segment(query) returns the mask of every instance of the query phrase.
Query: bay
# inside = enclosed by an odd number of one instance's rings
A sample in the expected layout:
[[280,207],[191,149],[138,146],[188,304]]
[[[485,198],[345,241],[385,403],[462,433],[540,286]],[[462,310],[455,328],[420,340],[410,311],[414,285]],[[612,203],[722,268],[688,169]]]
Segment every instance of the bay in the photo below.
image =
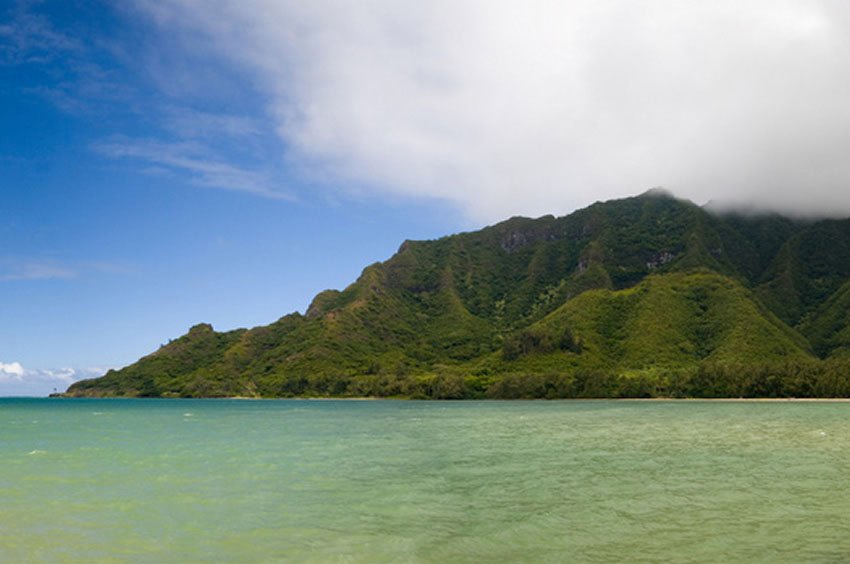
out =
[[850,404],[802,402],[600,401],[423,402],[408,401],[0,399],[0,561],[17,562],[648,562],[833,562],[850,560]]

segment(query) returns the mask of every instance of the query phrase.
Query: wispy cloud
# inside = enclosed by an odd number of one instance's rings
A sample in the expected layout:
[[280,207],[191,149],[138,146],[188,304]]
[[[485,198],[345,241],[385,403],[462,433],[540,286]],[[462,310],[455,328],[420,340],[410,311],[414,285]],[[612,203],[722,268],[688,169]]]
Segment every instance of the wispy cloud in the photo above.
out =
[[82,44],[74,38],[56,30],[45,17],[29,12],[25,4],[20,4],[18,8],[11,11],[9,19],[0,23],[0,64],[8,65],[41,63],[51,61],[62,53],[71,52],[78,52],[82,50]]
[[[24,94],[39,97],[66,113],[83,117],[97,112],[99,120],[125,127],[125,133],[118,137],[106,137],[93,146],[106,157],[136,162],[138,172],[170,175],[198,186],[241,192],[265,198],[290,201],[295,199],[291,191],[276,181],[273,172],[281,170],[279,141],[269,120],[228,111],[207,111],[203,102],[229,100],[240,93],[241,85],[234,83],[230,95],[209,95],[217,90],[215,65],[194,64],[194,57],[209,62],[209,56],[197,53],[187,55],[187,44],[170,45],[139,25],[138,13],[130,14],[129,5],[111,7],[109,16],[134,18],[129,29],[146,33],[113,36],[106,30],[82,22],[71,31],[53,24],[39,3],[21,2],[17,7],[6,12],[6,22],[0,9],[0,64],[26,66],[33,79],[14,85]],[[13,272],[0,279],[49,278],[52,273],[33,268],[29,271]],[[187,89],[174,84],[188,79],[193,87]],[[171,57],[176,50],[185,56]]]
[[42,74],[41,80],[34,83],[21,82],[18,86],[22,93],[39,96],[64,112],[72,114],[89,114],[98,109],[102,111],[105,104],[122,104],[125,108],[130,106],[130,93],[124,81],[116,73],[97,61],[99,48],[94,39],[81,34],[77,37],[61,31],[45,16],[37,12],[38,6],[29,2],[19,2],[17,8],[8,12],[7,20],[0,24],[0,65],[27,67],[32,71],[38,69]]
[[68,279],[73,278],[77,276],[77,271],[67,266],[49,262],[30,261],[8,265],[4,268],[0,267],[0,281],[22,281],[35,280]]
[[207,148],[201,144],[192,142],[167,142],[155,140],[140,140],[122,139],[109,142],[100,142],[93,147],[96,151],[108,157],[118,159],[130,159],[141,163],[146,167],[153,166],[155,170],[164,170],[184,175],[195,185],[249,193],[260,197],[282,200],[295,200],[293,195],[280,189],[266,173],[241,167],[207,154]]
[[263,128],[259,120],[246,116],[205,112],[187,108],[170,106],[164,110],[164,126],[180,138],[190,139],[226,137],[240,139],[255,137],[263,134]]
[[65,262],[54,260],[3,258],[0,262],[0,282],[25,281],[68,280],[91,274],[127,275],[135,272],[133,267],[126,263],[110,261],[75,261]]

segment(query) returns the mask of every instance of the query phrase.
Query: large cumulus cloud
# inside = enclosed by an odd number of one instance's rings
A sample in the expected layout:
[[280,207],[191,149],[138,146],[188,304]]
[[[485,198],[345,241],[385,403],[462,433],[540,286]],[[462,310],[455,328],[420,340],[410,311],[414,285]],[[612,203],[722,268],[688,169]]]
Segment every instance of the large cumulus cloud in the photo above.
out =
[[632,194],[660,184],[695,201],[717,200],[801,212],[849,212],[850,128],[850,6],[840,0],[663,1],[593,0],[515,2],[506,0],[315,2],[271,0],[156,0],[137,7],[167,33],[190,39],[173,43],[212,53],[245,72],[268,99],[267,114],[288,146],[288,159],[322,172],[330,182],[371,192],[442,198],[455,203],[478,219],[490,220],[513,214],[561,213],[595,200]]

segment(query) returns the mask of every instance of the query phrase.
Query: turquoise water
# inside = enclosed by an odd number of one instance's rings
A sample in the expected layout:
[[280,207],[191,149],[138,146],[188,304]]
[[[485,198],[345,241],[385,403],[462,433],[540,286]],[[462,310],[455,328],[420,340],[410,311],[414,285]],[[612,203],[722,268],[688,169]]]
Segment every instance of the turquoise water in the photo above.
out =
[[273,562],[511,562],[515,561],[838,562],[850,559],[850,403],[629,402],[463,402],[148,400],[0,400],[0,561]]

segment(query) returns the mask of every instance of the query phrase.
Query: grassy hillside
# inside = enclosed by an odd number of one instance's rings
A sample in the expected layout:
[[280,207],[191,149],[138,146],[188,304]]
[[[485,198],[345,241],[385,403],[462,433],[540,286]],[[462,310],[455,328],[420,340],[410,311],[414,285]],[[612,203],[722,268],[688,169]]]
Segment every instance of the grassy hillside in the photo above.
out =
[[[798,222],[776,216],[713,215],[692,204],[655,192],[638,197],[596,204],[565,217],[514,218],[482,230],[429,241],[406,241],[390,260],[367,267],[357,281],[342,291],[330,290],[318,294],[304,315],[291,314],[268,326],[219,334],[204,324],[127,368],[71,386],[67,395],[103,395],[193,397],[239,396],[264,397],[314,396],[495,397],[591,397],[659,395],[794,394],[841,389],[841,358],[850,357],[850,221]],[[754,377],[767,370],[774,376],[770,387]]]

